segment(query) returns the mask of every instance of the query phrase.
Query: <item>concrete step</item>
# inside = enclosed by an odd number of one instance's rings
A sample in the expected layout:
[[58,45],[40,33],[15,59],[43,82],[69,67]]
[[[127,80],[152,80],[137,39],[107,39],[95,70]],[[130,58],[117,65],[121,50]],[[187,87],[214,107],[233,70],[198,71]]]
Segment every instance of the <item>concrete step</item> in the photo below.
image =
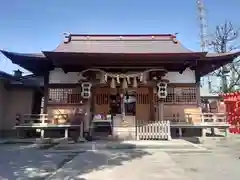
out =
[[197,145],[192,143],[179,140],[181,142],[175,141],[125,141],[120,142],[112,141],[114,142],[106,141],[99,141],[82,143],[70,144],[61,144],[61,143],[53,147],[51,150],[56,151],[79,151],[86,150],[84,151],[91,150],[101,150],[106,149],[110,150],[127,149],[156,149],[165,151],[170,150],[176,150],[178,151],[183,149],[186,150],[199,150],[203,151],[207,150],[199,145]]
[[23,139],[19,138],[12,138],[10,139],[4,139],[0,140],[0,144],[45,144],[58,143],[64,140],[62,139],[64,138],[51,139],[53,138],[47,138],[43,139],[39,138],[27,138]]

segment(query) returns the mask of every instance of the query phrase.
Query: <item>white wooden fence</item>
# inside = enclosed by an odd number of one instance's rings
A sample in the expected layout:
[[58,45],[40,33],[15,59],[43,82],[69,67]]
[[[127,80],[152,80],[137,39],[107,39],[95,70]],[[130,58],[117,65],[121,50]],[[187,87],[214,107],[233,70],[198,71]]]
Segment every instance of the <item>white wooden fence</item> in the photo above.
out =
[[171,140],[170,122],[171,121],[152,121],[148,122],[144,121],[139,121],[138,119],[136,127],[136,131],[137,139],[140,140]]

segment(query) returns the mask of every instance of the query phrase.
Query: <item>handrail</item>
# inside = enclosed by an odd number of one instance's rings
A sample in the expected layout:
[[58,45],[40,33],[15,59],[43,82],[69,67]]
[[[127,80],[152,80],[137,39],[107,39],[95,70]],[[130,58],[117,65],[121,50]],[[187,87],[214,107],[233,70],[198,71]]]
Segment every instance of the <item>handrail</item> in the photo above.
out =
[[[60,119],[66,117],[64,116],[68,116],[70,115],[66,113],[62,113],[60,114],[55,115],[43,114],[29,114],[17,115],[16,118],[17,125],[24,124],[34,124],[32,125],[36,124],[39,125],[43,124],[41,125],[50,124],[57,124],[55,123],[54,123],[56,119]],[[58,116],[57,118],[54,116]]]
[[227,123],[227,114],[225,113],[184,113],[186,118],[182,119],[180,117],[170,116],[164,116],[164,119],[171,119],[172,122],[190,122],[195,118],[199,119],[201,122],[199,123]]

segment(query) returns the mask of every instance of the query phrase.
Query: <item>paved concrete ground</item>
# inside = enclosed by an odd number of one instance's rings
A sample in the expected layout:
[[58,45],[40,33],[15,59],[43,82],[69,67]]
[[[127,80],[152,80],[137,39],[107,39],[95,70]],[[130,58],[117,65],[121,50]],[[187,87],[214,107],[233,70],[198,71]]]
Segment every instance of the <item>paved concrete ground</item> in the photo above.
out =
[[182,153],[180,152],[168,153],[172,159],[178,164],[178,166],[183,168],[186,173],[191,179],[198,180],[240,180],[240,136],[235,135],[227,138],[206,138],[203,143],[203,146],[207,148],[211,152],[203,153]]
[[[61,179],[94,180],[107,179],[143,180],[147,179],[158,180],[188,180],[192,179],[197,180],[238,180],[240,176],[240,136],[232,136],[228,138],[207,138],[201,146],[206,147],[209,151],[204,150],[204,148],[200,148],[196,145],[191,146],[191,144],[181,141],[176,141],[176,143],[162,143],[162,148],[155,148],[123,149],[114,149],[100,148],[103,146],[97,145],[99,149],[87,151],[86,147],[91,147],[88,145],[82,149],[83,146],[78,144],[74,145],[67,145],[70,149],[59,148],[43,149],[38,149],[32,145],[9,145],[0,144],[0,179],[4,178],[9,180],[20,179]],[[145,143],[141,142],[137,146],[142,145]]]
[[62,166],[65,162],[69,161],[77,155],[73,153],[50,153],[45,150],[41,150],[32,145],[6,144],[0,144],[0,179],[14,180],[16,179],[20,180],[35,179],[43,179],[43,177],[46,177],[51,174]]
[[162,151],[150,150],[138,150],[134,149],[130,150],[117,149],[115,150],[104,150],[90,151],[83,154],[79,155],[71,162],[67,164],[62,168],[57,171],[55,175],[48,178],[54,180],[64,179],[95,180],[124,180],[166,180],[189,180],[189,179],[183,169],[177,166],[175,162],[171,160],[168,154]]
[[[201,151],[197,151],[189,149],[188,143],[184,143],[188,148],[187,152],[182,149],[175,149],[176,147],[172,146],[172,150],[168,148],[166,152],[165,148],[159,149],[153,148],[149,149],[129,150],[106,150],[102,149],[95,152],[89,152],[79,155],[71,162],[59,169],[55,175],[51,176],[51,179],[80,179],[84,180],[117,179],[133,180],[138,179],[150,179],[169,180],[182,179],[186,180],[190,179],[197,180],[238,180],[240,176],[239,166],[240,168],[240,136],[233,136],[226,138],[219,137],[215,138],[206,138],[200,146]],[[195,145],[196,149],[199,149],[196,144]],[[205,146],[207,150],[203,150]]]

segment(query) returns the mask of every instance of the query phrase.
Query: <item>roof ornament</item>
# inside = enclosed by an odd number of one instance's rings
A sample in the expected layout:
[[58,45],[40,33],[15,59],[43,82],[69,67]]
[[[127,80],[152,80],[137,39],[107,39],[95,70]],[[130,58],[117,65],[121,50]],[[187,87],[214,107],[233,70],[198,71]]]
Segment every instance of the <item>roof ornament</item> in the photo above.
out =
[[174,33],[174,35],[172,39],[174,43],[178,43],[178,39],[177,41],[176,36],[180,33]]
[[19,70],[14,70],[14,77],[18,77],[18,78],[22,77],[23,72],[18,69]]
[[65,31],[64,36],[64,43],[69,43],[71,40],[71,34],[70,33],[66,33]]
[[116,88],[116,83],[115,78],[112,78],[110,86],[113,90],[114,89]]

